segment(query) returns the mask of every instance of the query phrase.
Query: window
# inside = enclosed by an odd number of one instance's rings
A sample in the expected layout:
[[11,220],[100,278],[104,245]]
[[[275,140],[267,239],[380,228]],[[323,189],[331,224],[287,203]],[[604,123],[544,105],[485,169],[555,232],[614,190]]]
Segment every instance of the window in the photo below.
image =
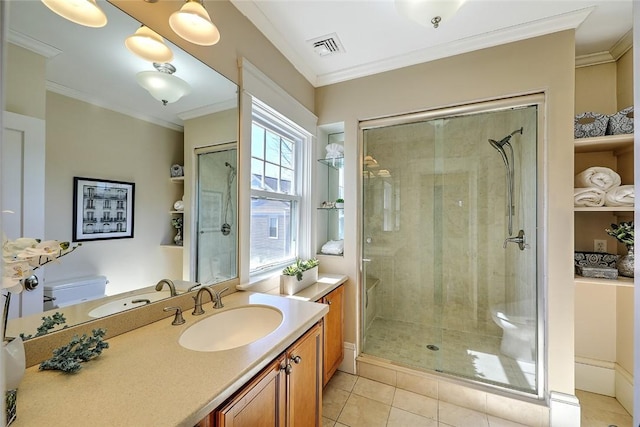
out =
[[255,99],[252,106],[251,160],[250,273],[278,268],[295,260],[300,251],[299,245],[301,225],[309,222],[300,217],[304,203],[303,190],[306,184],[303,171],[308,150],[306,146],[310,140],[310,136],[293,123]]
[[270,217],[269,220],[269,238],[276,239],[278,238],[278,217]]

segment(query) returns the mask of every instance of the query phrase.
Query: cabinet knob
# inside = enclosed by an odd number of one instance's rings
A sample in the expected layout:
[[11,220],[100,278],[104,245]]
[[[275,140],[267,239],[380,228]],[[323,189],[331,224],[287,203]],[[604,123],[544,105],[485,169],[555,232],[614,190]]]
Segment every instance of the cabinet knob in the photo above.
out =
[[327,305],[331,305],[332,304],[331,300],[327,300]]
[[295,363],[295,364],[299,364],[301,361],[302,360],[300,356],[294,356],[289,359]]

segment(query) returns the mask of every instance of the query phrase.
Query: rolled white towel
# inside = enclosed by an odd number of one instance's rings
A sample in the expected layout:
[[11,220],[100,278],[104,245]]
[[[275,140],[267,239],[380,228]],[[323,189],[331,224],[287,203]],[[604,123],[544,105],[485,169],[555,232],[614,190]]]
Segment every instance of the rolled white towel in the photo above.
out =
[[634,189],[634,185],[623,185],[611,189],[606,192],[605,199],[605,206],[615,207],[619,207],[634,206],[635,198]]
[[602,207],[605,203],[605,199],[606,191],[596,188],[591,187],[589,188],[574,188],[574,206],[579,207]]
[[609,168],[603,167],[591,167],[577,174],[574,179],[574,187],[579,188],[594,187],[606,191],[621,184],[621,178],[617,173]]

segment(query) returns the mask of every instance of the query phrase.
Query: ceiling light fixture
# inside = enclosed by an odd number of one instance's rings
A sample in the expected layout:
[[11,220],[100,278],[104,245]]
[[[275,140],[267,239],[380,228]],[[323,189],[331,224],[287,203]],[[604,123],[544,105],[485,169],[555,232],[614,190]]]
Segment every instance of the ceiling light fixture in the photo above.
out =
[[84,26],[97,28],[105,26],[107,22],[107,17],[100,7],[97,5],[95,0],[42,0],[43,4],[58,15],[73,22]]
[[169,19],[169,24],[173,31],[182,38],[192,43],[205,46],[215,45],[220,39],[220,34],[218,29],[212,22],[210,17],[203,5],[197,0],[187,0],[180,10],[172,13]]
[[173,75],[177,69],[172,64],[166,63],[155,63],[153,64],[157,71],[144,71],[136,74],[136,79],[139,85],[145,89],[156,99],[162,102],[165,106],[169,103],[175,102],[184,96],[188,95],[191,91],[190,85],[185,81]]
[[163,38],[157,33],[146,26],[142,25],[134,34],[127,37],[125,41],[125,45],[131,52],[144,59],[151,62],[162,63],[167,63],[173,61],[173,53],[169,47],[164,42]]
[[424,26],[432,26],[437,29],[443,21],[444,23],[453,16],[464,2],[466,0],[395,0],[396,8],[400,14]]

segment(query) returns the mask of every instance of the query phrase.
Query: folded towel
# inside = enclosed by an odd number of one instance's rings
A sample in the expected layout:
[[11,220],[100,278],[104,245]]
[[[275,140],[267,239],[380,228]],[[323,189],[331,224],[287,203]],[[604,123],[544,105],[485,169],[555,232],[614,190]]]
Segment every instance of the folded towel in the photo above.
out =
[[590,167],[574,177],[574,187],[578,188],[595,187],[600,189],[606,191],[621,184],[621,177],[614,171],[605,167]]
[[574,206],[579,207],[600,207],[604,205],[606,192],[597,188],[590,187],[592,188],[574,188]]
[[630,206],[634,206],[635,197],[634,190],[634,185],[623,185],[621,186],[615,187],[607,191],[605,197],[605,206],[616,207]]
[[344,240],[335,240],[337,241],[330,240],[321,247],[321,253],[326,254],[335,255],[339,255],[343,254],[344,246]]

